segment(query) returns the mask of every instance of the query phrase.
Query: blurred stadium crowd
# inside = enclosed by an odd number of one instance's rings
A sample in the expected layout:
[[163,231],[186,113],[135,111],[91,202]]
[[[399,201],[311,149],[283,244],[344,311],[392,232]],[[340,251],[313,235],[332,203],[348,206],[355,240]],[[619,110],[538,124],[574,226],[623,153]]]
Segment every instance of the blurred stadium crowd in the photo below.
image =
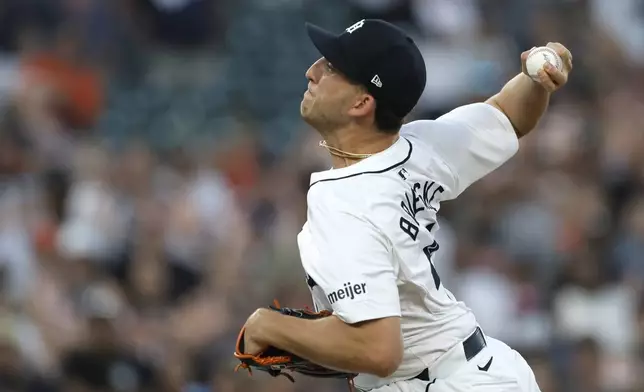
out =
[[568,87],[556,96],[539,129],[526,137],[516,158],[443,207],[437,267],[448,288],[473,309],[486,332],[520,349],[534,367],[543,392],[644,392],[644,2],[634,0],[2,0],[0,10],[0,391],[129,392],[165,391],[268,392],[329,392],[346,390],[346,384],[298,378],[296,382],[234,372],[233,347],[239,327],[253,310],[278,298],[285,306],[305,306],[309,300],[295,238],[305,218],[308,175],[330,164],[316,136],[299,120],[299,102],[306,85],[304,72],[317,55],[304,34],[304,20],[339,30],[364,17],[381,17],[405,27],[416,37],[428,63],[428,88],[413,118],[434,118],[454,107],[493,95],[518,69],[519,52],[554,40],[566,44],[574,54],[575,70]]

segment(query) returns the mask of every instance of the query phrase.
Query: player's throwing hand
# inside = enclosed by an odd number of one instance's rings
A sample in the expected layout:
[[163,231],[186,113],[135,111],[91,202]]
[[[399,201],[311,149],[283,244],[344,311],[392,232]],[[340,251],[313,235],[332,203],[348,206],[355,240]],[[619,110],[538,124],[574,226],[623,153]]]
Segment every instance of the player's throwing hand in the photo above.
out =
[[[559,43],[550,42],[545,46],[553,50],[561,57],[563,65],[561,70],[551,64],[546,62],[543,69],[539,70],[535,79],[535,82],[542,86],[545,90],[551,93],[556,91],[567,83],[569,74],[573,67],[573,58],[571,53],[566,47]],[[522,71],[525,75],[530,76],[528,72],[526,63],[529,55],[532,49],[521,53]]]

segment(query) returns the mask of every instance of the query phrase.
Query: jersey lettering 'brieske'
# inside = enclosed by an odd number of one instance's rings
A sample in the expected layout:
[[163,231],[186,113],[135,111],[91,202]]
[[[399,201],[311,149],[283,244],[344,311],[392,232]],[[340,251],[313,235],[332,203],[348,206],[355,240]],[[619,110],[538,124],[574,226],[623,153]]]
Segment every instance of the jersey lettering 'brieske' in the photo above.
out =
[[402,364],[391,377],[384,379],[369,375],[360,375],[354,380],[357,388],[367,390],[398,381],[412,378],[470,335],[478,325],[474,315],[445,288],[432,261],[434,253],[441,248],[435,237],[439,224],[437,217],[441,202],[454,199],[473,183],[497,168],[518,151],[518,141],[512,125],[503,113],[488,104],[477,103],[458,108],[436,120],[414,121],[403,126],[398,140],[387,150],[347,167],[314,173],[309,184],[307,221],[297,237],[301,258],[316,309],[332,310],[337,317],[350,324],[386,317],[401,317],[402,338],[405,344]]

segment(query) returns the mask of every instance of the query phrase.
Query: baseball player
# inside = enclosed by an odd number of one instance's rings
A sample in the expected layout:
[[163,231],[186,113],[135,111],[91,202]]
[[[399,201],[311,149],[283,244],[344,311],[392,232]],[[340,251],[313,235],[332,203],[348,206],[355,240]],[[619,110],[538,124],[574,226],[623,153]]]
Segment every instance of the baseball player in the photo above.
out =
[[361,20],[338,35],[307,24],[308,34],[322,56],[306,73],[309,83],[301,104],[302,118],[320,133],[332,157],[333,169],[311,175],[307,220],[297,238],[302,262],[316,309],[333,310],[333,316],[318,320],[303,320],[261,308],[247,319],[244,340],[247,353],[254,354],[272,345],[329,368],[358,373],[354,386],[361,391],[446,392],[486,391],[531,392],[540,390],[526,361],[513,349],[484,333],[472,312],[446,289],[432,263],[432,256],[440,246],[434,238],[438,229],[437,216],[441,203],[455,198],[471,184],[499,167],[517,152],[519,139],[534,128],[548,106],[550,94],[565,85],[573,64],[570,52],[558,43],[547,44],[561,56],[565,64],[563,72],[548,66],[540,71],[538,82],[526,75],[525,66],[528,51],[522,54],[523,70],[487,101],[462,106],[435,120],[423,120],[402,124],[424,90],[427,72],[420,52],[412,39],[395,26],[379,20]]

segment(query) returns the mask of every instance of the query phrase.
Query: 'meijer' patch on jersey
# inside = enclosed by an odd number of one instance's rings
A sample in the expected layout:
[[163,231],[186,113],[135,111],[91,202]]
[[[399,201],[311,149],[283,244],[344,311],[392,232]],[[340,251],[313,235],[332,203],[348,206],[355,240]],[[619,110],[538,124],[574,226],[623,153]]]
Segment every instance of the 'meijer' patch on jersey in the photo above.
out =
[[343,299],[349,299],[353,300],[357,295],[366,294],[366,283],[354,284],[353,285],[349,282],[344,283],[344,288],[339,289],[327,295],[327,297],[331,305],[332,304]]

